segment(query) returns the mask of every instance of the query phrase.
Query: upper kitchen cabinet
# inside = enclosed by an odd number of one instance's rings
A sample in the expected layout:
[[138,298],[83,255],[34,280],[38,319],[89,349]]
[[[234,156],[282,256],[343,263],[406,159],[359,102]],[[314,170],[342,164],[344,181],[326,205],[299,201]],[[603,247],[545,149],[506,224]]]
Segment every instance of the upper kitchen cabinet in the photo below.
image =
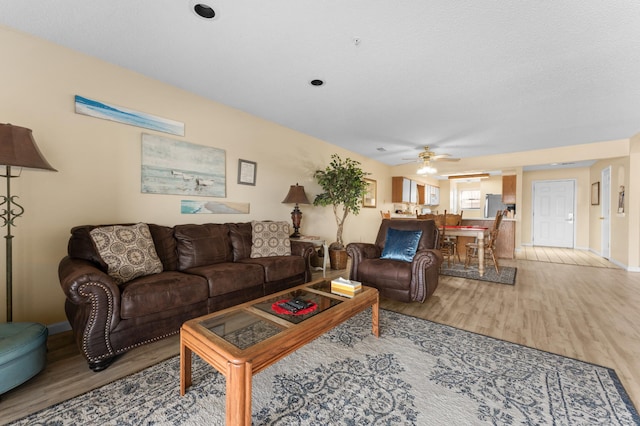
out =
[[439,204],[439,187],[429,185],[421,184],[416,181],[403,177],[392,177],[392,202],[397,203],[408,203],[433,206]]
[[403,177],[392,177],[392,202],[397,203],[407,203],[411,202],[411,180],[407,178]]
[[419,184],[417,186],[417,196],[418,194],[417,204],[422,205],[426,204],[425,197],[425,185]]
[[418,182],[411,180],[410,181],[410,195],[409,200],[410,198],[410,203],[415,204],[419,203],[418,202],[417,183]]
[[502,177],[502,202],[505,204],[516,204],[516,175],[507,175]]
[[427,185],[427,188],[429,192],[429,196],[427,197],[426,204],[430,205],[431,206],[438,206],[440,203],[439,199],[440,191],[439,187]]

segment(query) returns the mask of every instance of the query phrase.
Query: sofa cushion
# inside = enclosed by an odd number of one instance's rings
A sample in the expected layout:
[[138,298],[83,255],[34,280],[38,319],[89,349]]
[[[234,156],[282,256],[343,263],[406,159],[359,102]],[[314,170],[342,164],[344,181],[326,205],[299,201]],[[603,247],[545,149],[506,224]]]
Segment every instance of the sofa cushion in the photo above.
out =
[[153,224],[148,224],[155,245],[156,251],[163,265],[164,271],[173,271],[177,270],[178,261],[177,252],[177,245],[175,240],[173,227],[162,226]]
[[205,265],[227,262],[232,262],[233,258],[229,234],[229,228],[224,224],[188,224],[174,226],[174,235],[177,241],[178,261],[178,269],[184,271],[188,269]]
[[240,263],[255,264],[260,265],[264,270],[265,282],[273,282],[305,273],[306,269],[305,258],[298,256],[269,256],[271,257],[257,258],[249,258],[241,260]]
[[184,272],[191,274],[197,275],[206,279],[208,283],[208,291],[209,297],[214,297],[253,287],[262,285],[265,279],[264,270],[260,265],[254,264],[234,263],[226,262],[190,268]]
[[251,258],[257,258],[273,256],[287,256],[291,255],[291,250],[289,237],[290,233],[288,222],[266,221],[264,222],[252,221],[252,239]]
[[107,273],[119,283],[125,283],[139,277],[162,272],[163,267],[156,252],[154,243],[147,224],[140,223],[129,226],[116,225],[96,228],[89,232],[101,258],[108,266]]
[[142,277],[124,284],[121,288],[121,301],[120,314],[122,319],[131,319],[169,310],[178,307],[191,305],[202,301],[206,301],[208,297],[208,285],[206,280],[200,276],[171,271],[150,276]]
[[233,261],[236,262],[242,259],[248,258],[251,256],[252,238],[252,222],[245,222],[243,223],[228,223],[229,233],[232,246],[233,256]]
[[418,244],[422,235],[422,230],[400,230],[392,228],[388,228],[384,248],[381,255],[381,259],[386,259],[397,260],[407,262],[412,262],[415,255]]

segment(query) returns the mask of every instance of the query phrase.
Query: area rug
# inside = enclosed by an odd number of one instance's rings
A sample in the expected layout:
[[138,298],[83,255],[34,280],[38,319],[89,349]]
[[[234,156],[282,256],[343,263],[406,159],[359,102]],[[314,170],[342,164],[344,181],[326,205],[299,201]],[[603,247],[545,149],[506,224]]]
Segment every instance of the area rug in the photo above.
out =
[[[640,418],[613,370],[389,311],[381,311],[379,339],[371,335],[371,314],[369,309],[253,377],[253,425],[593,425],[640,425]],[[225,395],[225,379],[196,355],[193,366],[193,384],[184,397],[179,397],[179,358],[176,357],[115,382],[22,419],[14,424],[33,425],[109,424],[117,425],[224,425]]]
[[485,272],[483,276],[480,275],[476,267],[464,268],[464,264],[460,263],[452,263],[449,268],[445,262],[442,266],[440,273],[442,275],[457,277],[475,280],[493,282],[503,284],[514,285],[516,278],[517,268],[513,267],[503,266],[499,267],[499,273],[496,273],[495,269],[492,264],[485,268]]

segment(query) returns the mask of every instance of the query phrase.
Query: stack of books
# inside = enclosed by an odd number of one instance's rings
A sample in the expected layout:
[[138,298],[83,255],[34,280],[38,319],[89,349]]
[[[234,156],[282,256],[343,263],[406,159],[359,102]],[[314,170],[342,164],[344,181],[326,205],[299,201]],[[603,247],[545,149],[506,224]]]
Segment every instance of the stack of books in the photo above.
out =
[[355,296],[358,293],[362,291],[362,286],[360,282],[354,280],[350,280],[339,277],[331,281],[331,292],[338,295],[351,298]]

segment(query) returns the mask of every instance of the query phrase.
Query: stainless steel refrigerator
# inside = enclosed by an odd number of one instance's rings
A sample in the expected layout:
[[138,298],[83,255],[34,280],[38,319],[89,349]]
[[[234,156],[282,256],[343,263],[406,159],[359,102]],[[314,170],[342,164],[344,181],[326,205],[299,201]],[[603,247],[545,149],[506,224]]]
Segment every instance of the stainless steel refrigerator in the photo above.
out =
[[484,215],[485,218],[494,218],[498,210],[505,210],[508,206],[502,202],[502,194],[485,194]]

